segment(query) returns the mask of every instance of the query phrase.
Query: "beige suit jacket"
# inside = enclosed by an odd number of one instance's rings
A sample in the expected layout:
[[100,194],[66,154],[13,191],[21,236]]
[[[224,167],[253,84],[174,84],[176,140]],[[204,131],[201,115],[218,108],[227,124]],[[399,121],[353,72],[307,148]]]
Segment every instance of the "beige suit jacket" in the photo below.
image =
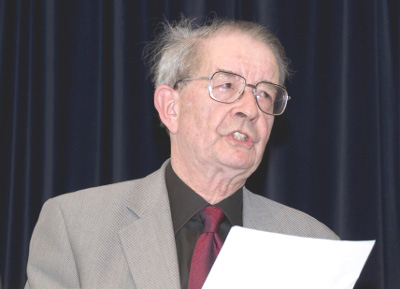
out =
[[[25,289],[92,288],[145,289],[180,289],[179,273],[175,241],[168,197],[165,181],[165,172],[166,162],[159,170],[142,179],[88,189],[56,197],[45,203],[32,236],[27,270],[28,278]],[[313,218],[301,212],[252,193],[244,188],[243,203],[243,222],[245,227],[261,230],[308,237],[337,239],[336,235],[328,228]]]

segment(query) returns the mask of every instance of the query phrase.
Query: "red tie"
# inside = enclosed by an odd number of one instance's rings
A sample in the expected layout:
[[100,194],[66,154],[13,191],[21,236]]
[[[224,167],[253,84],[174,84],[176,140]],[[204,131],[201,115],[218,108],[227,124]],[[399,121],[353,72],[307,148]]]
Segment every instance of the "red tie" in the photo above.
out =
[[209,206],[202,209],[199,213],[204,225],[204,229],[203,232],[198,239],[192,255],[188,289],[201,289],[212,266],[222,246],[222,242],[217,232],[220,225],[225,218],[225,216],[222,210],[216,207]]

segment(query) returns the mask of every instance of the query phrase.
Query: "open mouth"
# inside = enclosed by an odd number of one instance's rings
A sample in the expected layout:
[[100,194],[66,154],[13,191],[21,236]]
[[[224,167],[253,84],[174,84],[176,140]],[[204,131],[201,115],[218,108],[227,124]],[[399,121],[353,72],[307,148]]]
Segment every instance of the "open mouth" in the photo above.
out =
[[246,141],[248,138],[249,137],[245,134],[243,134],[239,132],[234,132],[232,135],[234,139],[238,140],[239,141]]

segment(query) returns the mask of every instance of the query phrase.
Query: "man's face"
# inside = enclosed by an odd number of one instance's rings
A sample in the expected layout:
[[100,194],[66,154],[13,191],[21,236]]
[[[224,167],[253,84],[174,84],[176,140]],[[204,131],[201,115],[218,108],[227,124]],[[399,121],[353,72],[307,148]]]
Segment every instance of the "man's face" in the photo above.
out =
[[[219,103],[209,96],[208,88],[209,80],[196,80],[184,83],[179,93],[178,104],[178,128],[175,134],[171,135],[172,157],[176,157],[180,162],[184,162],[201,170],[205,174],[217,171],[227,171],[247,177],[257,168],[262,159],[265,147],[268,140],[273,123],[275,117],[263,113],[258,107],[251,88],[247,87],[242,97],[235,102],[230,104]],[[275,57],[271,51],[266,45],[239,32],[235,32],[213,37],[201,45],[201,64],[196,73],[187,77],[197,77],[210,76],[215,72],[221,70],[238,74],[244,77],[250,85],[263,80],[275,83],[279,82],[279,72]]]

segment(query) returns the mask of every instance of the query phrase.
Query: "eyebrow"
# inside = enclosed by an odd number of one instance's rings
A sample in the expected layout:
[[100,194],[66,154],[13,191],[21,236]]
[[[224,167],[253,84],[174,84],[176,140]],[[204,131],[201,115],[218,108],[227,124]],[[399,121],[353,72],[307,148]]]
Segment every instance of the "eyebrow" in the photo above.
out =
[[[239,73],[229,70],[218,68],[217,67],[216,71],[223,72],[225,72],[235,74],[242,77],[246,80],[246,84],[247,83],[247,79]],[[261,82],[265,82],[273,84],[278,85],[285,88],[285,87],[281,85],[271,81],[269,80],[263,79],[255,83],[257,84]]]
[[217,68],[216,71],[225,72],[234,74],[244,77],[242,75],[236,72],[230,70],[219,68]]

